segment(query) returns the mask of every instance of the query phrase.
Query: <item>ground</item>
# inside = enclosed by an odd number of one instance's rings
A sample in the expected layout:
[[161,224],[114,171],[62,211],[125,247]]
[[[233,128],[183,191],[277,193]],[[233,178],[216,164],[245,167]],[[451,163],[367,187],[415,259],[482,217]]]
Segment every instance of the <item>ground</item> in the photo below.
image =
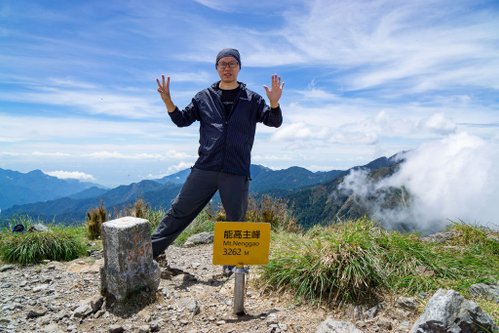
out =
[[122,329],[126,332],[178,332],[195,333],[239,332],[243,333],[276,332],[315,332],[320,323],[328,316],[353,323],[364,333],[377,332],[407,332],[418,315],[417,311],[404,309],[389,300],[385,301],[384,305],[371,319],[366,318],[364,309],[351,307],[341,308],[301,304],[289,295],[265,292],[256,284],[258,268],[252,267],[248,276],[245,303],[246,316],[233,315],[234,278],[221,277],[222,267],[212,265],[212,244],[186,248],[173,246],[167,250],[166,257],[174,274],[164,273],[154,300],[148,303],[139,297],[123,307],[105,303],[95,313],[87,314],[78,306],[92,299],[98,299],[100,294],[100,280],[99,267],[103,264],[103,260],[92,256],[67,263],[49,262],[29,267],[17,267],[0,273],[0,306],[2,311],[0,315],[0,332],[110,332],[115,328],[117,333]]

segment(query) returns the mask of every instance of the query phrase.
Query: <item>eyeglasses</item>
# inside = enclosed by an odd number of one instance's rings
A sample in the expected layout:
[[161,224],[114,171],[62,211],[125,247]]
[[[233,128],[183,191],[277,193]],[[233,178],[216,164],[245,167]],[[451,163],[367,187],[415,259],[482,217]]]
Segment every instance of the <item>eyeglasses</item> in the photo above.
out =
[[224,62],[221,62],[217,63],[217,68],[221,69],[225,69],[228,65],[230,69],[232,69],[236,68],[239,64],[238,62],[230,62],[228,63]]

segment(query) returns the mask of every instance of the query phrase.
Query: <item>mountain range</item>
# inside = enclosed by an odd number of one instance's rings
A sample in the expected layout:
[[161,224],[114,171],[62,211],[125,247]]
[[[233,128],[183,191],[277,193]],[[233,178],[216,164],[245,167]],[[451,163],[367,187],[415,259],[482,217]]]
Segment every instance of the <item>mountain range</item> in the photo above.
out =
[[[11,197],[10,201],[4,200],[1,207],[8,207],[0,212],[0,222],[6,223],[12,216],[25,215],[55,223],[72,224],[84,221],[87,211],[103,202],[108,211],[112,212],[133,204],[137,198],[143,198],[153,209],[163,208],[167,210],[191,170],[187,169],[157,180],[145,180],[127,185],[122,185],[112,189],[104,189],[93,184],[58,179],[44,174],[38,170],[23,174],[13,171],[0,169],[0,178],[7,178],[2,175],[15,174],[17,180],[2,184],[0,197],[5,198]],[[290,202],[294,212],[303,226],[310,226],[328,219],[334,219],[338,213],[365,213],[362,207],[352,206],[347,210],[349,196],[337,190],[344,176],[352,170],[362,168],[374,172],[393,172],[398,160],[392,158],[381,157],[365,165],[345,170],[335,170],[324,172],[314,172],[296,166],[281,170],[275,170],[259,165],[251,165],[252,180],[250,184],[250,194],[256,197],[266,194],[283,198]],[[43,187],[50,189],[47,195],[43,197]],[[330,199],[332,192],[336,198],[333,202]],[[32,182],[26,180],[35,178]],[[215,202],[220,199],[214,198]]]
[[[390,158],[383,157],[373,161],[365,166],[353,168],[336,178],[322,183],[295,191],[284,196],[299,222],[303,227],[307,228],[317,224],[335,223],[342,220],[355,219],[365,216],[373,217],[373,209],[381,207],[388,210],[403,206],[407,201],[410,195],[404,188],[385,188],[375,191],[366,196],[361,196],[351,190],[346,190],[340,186],[343,182],[345,176],[352,170],[364,169],[368,171],[367,176],[373,184],[391,175],[396,172],[403,161],[395,155]],[[399,229],[404,229],[404,225],[394,226]]]
[[15,171],[2,169],[0,167],[0,210],[8,208],[16,204],[18,205],[22,204],[55,199],[71,195],[96,186],[96,184],[89,183],[76,180],[64,180],[46,174],[39,170],[34,170],[27,173],[23,173]]

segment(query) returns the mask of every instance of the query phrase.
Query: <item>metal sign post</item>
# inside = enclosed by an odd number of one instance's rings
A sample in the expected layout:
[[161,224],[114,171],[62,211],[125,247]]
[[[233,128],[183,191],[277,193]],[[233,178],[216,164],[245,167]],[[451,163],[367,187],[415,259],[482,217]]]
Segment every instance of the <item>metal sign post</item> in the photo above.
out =
[[245,313],[244,307],[245,289],[245,276],[247,272],[242,266],[234,269],[235,278],[234,297],[234,313],[237,315],[244,315]]
[[236,266],[234,269],[235,276],[234,299],[234,313],[238,315],[245,314],[244,306],[245,286],[245,277],[248,271],[243,267],[246,265],[256,265],[267,264],[269,259],[270,239],[270,223],[238,222],[217,222],[215,225],[213,259],[213,264],[218,265],[229,265]]

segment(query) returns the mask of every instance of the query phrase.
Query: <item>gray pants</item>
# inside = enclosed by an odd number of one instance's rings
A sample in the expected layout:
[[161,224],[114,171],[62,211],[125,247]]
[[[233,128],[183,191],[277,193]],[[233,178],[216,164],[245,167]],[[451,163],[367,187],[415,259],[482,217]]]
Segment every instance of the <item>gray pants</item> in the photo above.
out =
[[173,200],[172,205],[166,216],[158,226],[153,234],[151,238],[154,258],[163,253],[167,248],[196,217],[211,199],[218,189],[222,203],[226,213],[226,221],[244,221],[248,203],[248,194],[249,182],[248,177],[213,171],[207,171],[193,168],[177,197]]

